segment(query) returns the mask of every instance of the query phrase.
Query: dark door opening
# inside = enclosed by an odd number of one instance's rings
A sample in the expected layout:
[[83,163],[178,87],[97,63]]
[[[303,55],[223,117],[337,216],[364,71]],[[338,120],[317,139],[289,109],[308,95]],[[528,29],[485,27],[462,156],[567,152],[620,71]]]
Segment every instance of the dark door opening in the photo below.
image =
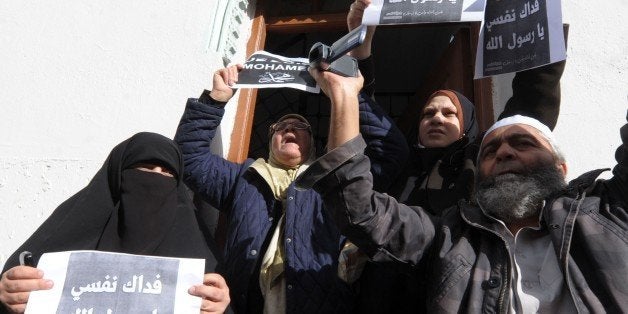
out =
[[[373,51],[376,81],[375,98],[379,105],[395,120],[406,135],[409,143],[413,143],[416,138],[416,126],[418,122],[418,107],[435,89],[448,88],[458,90],[471,99],[475,99],[475,84],[472,78],[473,69],[470,39],[470,24],[451,24],[421,25],[378,27],[373,44]],[[323,154],[329,123],[329,101],[323,94],[313,94],[287,88],[285,89],[263,89],[258,91],[250,140],[248,158],[268,157],[268,127],[279,117],[288,113],[298,113],[306,117],[312,125],[318,154]],[[265,51],[288,57],[306,57],[311,46],[318,41],[329,45],[346,33],[346,29],[331,31],[317,31],[313,27],[311,32],[288,33],[282,32],[266,32]],[[483,102],[481,106],[492,113],[492,106]]]

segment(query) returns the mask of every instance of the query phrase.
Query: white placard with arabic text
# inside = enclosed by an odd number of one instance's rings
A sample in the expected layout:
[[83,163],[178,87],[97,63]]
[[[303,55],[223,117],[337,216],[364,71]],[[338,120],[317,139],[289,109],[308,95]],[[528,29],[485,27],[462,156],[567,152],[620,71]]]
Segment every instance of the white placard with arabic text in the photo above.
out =
[[423,23],[457,22],[476,21],[481,21],[483,17],[484,13],[485,0],[373,0],[364,13],[362,23],[368,25],[404,24]]
[[202,300],[198,297],[189,295],[187,291],[191,286],[202,284],[205,264],[203,259],[171,258],[92,251],[67,251],[69,252],[47,253],[42,255],[36,267],[44,271],[44,277],[53,281],[54,285],[50,290],[33,291],[30,295],[25,314],[63,313],[80,314],[144,313],[151,314],[180,313],[199,313]]

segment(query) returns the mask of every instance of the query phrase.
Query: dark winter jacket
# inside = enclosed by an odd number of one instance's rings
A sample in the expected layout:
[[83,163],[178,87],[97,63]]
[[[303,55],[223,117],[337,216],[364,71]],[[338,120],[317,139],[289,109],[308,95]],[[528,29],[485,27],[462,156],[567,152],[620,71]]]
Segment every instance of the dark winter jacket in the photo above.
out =
[[[455,205],[461,200],[470,198],[473,189],[475,172],[475,164],[482,136],[479,132],[477,125],[474,105],[463,95],[456,93],[461,104],[464,129],[464,137],[445,148],[427,148],[416,145],[412,147],[410,156],[402,174],[392,185],[388,193],[407,205],[421,206],[433,215],[441,215],[448,208]],[[404,313],[419,308],[423,301],[413,295],[424,295],[423,287],[413,275],[399,269],[395,265],[369,262],[365,267],[359,282],[359,304],[358,313]],[[552,128],[556,125],[560,104],[560,81],[565,65],[565,60],[537,68],[516,73],[512,83],[513,93],[499,119],[517,114],[521,114],[535,118]],[[360,60],[359,67],[365,79],[365,90],[373,94],[375,85],[373,57]]]
[[[427,308],[430,313],[441,312],[504,313],[508,311],[513,264],[506,239],[507,230],[505,226],[487,217],[478,207],[462,201],[438,217],[417,206],[408,206],[399,203],[392,197],[372,191],[372,176],[368,173],[369,161],[361,152],[365,145],[359,136],[319,159],[296,184],[302,187],[312,186],[322,195],[325,205],[343,233],[375,261],[404,265],[411,269],[428,261],[424,273],[427,280]],[[579,312],[609,312],[616,313],[628,311],[628,215],[626,211],[628,188],[628,123],[621,130],[623,144],[616,153],[617,165],[610,180],[595,180],[601,171],[590,172],[571,182],[568,188],[560,195],[547,200],[542,216],[542,227],[549,231],[558,261],[568,290]],[[316,168],[317,162],[325,166]]]
[[[263,302],[259,289],[259,273],[260,263],[282,211],[282,204],[275,200],[269,186],[258,173],[249,167],[253,160],[247,160],[242,164],[230,162],[210,152],[210,144],[224,113],[223,104],[209,100],[209,104],[202,103],[195,99],[189,99],[175,138],[183,153],[185,166],[185,182],[208,203],[227,214],[227,234],[222,271],[230,288],[232,307],[239,313],[261,313]],[[285,249],[286,313],[348,313],[353,306],[353,295],[348,286],[337,277],[338,258],[344,239],[325,211],[319,194],[312,190],[297,190],[292,183],[287,192],[283,241]],[[399,172],[407,154],[402,134],[378,107],[360,97],[360,116],[361,130],[369,144],[368,151],[374,162],[372,169],[374,175],[382,185],[388,185],[393,176]]]

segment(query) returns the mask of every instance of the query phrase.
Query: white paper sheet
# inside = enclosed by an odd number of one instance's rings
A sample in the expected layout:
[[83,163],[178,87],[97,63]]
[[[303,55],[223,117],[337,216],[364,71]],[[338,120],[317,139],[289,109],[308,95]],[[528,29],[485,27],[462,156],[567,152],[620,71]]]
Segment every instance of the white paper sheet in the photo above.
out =
[[164,313],[196,313],[200,312],[201,298],[187,294],[188,289],[194,285],[202,284],[204,272],[204,260],[196,259],[156,257],[95,251],[67,251],[69,252],[47,253],[42,255],[36,267],[44,271],[44,278],[52,280],[54,284],[52,289],[31,292],[25,314],[67,313],[78,314],[145,313],[155,314]]
[[373,0],[364,13],[362,23],[368,25],[402,24],[423,23],[455,22],[476,21],[481,21],[483,17],[485,2],[487,0]]

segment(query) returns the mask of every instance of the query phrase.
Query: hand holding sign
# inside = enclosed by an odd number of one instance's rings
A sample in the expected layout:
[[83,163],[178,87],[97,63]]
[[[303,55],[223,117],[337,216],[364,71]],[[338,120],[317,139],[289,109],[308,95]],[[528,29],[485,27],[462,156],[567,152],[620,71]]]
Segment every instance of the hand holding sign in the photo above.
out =
[[[21,297],[20,302],[28,301],[25,313],[134,313],[191,313],[198,312],[204,300],[199,299],[196,295],[191,295],[187,288],[201,283],[204,264],[203,259],[175,258],[126,254],[97,251],[69,251],[65,252],[46,253],[39,259],[38,267],[45,272],[49,278],[55,281],[55,285],[45,291],[31,287],[31,293]],[[28,277],[22,268],[17,270],[21,273],[11,271],[7,272],[7,277]],[[229,300],[222,299],[215,303],[215,308],[225,310]],[[18,266],[35,270],[36,278],[41,278],[41,272],[34,268]],[[221,286],[221,291],[227,288]]]
[[242,71],[238,73],[237,82],[232,88],[279,88],[288,87],[315,93],[320,91],[314,80],[307,71],[309,60],[305,58],[289,58],[269,53],[265,51],[257,51],[250,56],[243,66]]
[[[364,12],[371,3],[371,0],[355,0],[355,2],[351,4],[347,17],[347,22],[348,30],[351,31],[357,28],[362,25],[362,21]],[[363,44],[357,47],[350,52],[350,55],[359,60],[363,60],[371,55],[371,49],[373,37],[375,32],[376,26],[368,26],[365,38]]]
[[213,273],[209,274],[204,274],[204,285],[197,285],[190,288],[188,292],[191,294],[202,298],[201,313],[223,313],[230,302],[229,290],[224,278],[218,274]]
[[26,304],[32,291],[43,290],[47,290],[52,288],[53,284],[52,280],[43,279],[43,273],[41,270],[28,266],[15,266],[4,273],[0,282],[0,300],[5,307],[12,313],[23,313],[25,310]]
[[210,96],[215,100],[221,102],[226,102],[233,97],[234,93],[233,87],[238,81],[238,77],[239,71],[243,69],[243,66],[240,64],[236,64],[219,70],[214,73],[213,80],[213,87]]

